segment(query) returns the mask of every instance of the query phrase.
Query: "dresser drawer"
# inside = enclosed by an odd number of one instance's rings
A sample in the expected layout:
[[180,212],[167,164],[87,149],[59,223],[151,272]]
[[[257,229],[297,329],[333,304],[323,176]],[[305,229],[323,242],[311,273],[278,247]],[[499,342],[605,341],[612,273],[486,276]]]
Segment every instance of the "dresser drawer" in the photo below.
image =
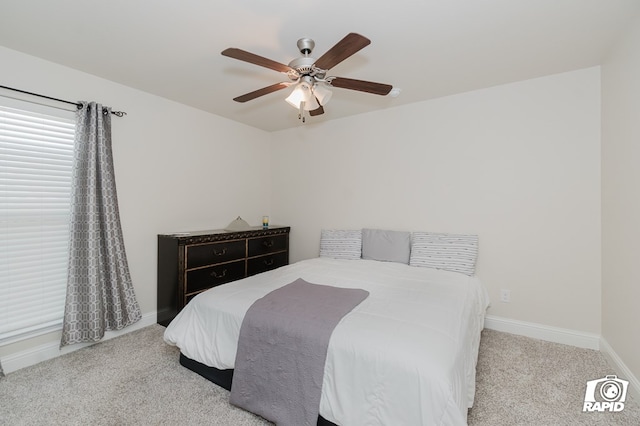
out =
[[247,261],[247,275],[249,276],[277,268],[288,264],[288,252],[282,252],[278,253],[252,258]]
[[187,271],[186,276],[186,292],[187,294],[210,288],[222,284],[243,278],[245,275],[245,261],[242,260],[234,262],[226,263],[205,268]]
[[224,242],[187,246],[186,259],[187,257],[186,268],[188,269],[230,261],[244,258],[246,249],[245,240],[240,240],[236,241]]
[[269,236],[251,239],[248,240],[248,257],[250,257],[287,250],[288,242],[288,235],[278,235],[276,236]]

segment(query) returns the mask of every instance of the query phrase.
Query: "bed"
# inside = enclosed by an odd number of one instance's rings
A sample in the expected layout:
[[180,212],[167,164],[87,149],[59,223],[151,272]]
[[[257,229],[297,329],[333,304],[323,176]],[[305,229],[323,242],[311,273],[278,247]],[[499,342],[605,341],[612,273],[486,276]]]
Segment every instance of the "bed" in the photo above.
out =
[[319,424],[356,425],[466,425],[467,409],[472,406],[475,392],[475,373],[480,337],[489,300],[486,290],[476,276],[426,267],[417,267],[402,263],[363,259],[340,259],[320,257],[296,263],[208,290],[194,298],[167,327],[164,338],[167,343],[179,347],[182,364],[228,389],[231,383],[239,335],[244,315],[253,303],[274,290],[301,278],[307,282],[337,287],[365,289],[370,295],[342,319],[331,335],[327,351],[319,410]]

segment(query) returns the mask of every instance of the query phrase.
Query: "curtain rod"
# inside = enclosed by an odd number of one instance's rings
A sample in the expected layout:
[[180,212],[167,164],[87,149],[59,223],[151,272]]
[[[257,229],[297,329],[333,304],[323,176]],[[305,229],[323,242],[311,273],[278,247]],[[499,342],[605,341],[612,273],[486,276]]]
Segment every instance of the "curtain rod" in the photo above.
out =
[[[0,85],[0,88],[9,90],[25,94],[43,98],[55,101],[69,104],[74,105],[78,108],[81,108],[82,105],[79,103],[65,100],[35,93],[22,90],[6,86]],[[111,111],[111,114],[115,115],[119,117],[122,117],[128,113],[121,111]]]

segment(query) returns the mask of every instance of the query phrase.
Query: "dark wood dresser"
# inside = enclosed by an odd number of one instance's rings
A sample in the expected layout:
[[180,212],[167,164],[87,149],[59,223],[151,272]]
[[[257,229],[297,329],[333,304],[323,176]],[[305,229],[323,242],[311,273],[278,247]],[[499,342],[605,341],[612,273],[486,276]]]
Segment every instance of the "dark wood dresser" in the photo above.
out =
[[267,229],[256,227],[246,231],[230,231],[218,230],[162,235],[158,235],[157,300],[157,323],[166,326],[191,299],[199,293],[213,287],[283,266],[289,263],[289,237],[290,227],[271,226]]

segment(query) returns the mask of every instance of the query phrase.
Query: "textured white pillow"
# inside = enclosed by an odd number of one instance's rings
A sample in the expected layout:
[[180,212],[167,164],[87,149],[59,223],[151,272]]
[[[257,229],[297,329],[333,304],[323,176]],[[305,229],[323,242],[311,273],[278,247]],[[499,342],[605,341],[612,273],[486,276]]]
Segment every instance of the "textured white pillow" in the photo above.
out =
[[410,261],[410,266],[427,267],[462,273],[470,276],[475,273],[475,266],[478,250],[478,235],[472,235],[449,234],[441,233],[414,232],[411,250]]
[[324,230],[321,231],[320,250],[320,257],[325,257],[337,259],[346,259],[353,260],[361,258],[362,248],[362,234],[361,230]]

